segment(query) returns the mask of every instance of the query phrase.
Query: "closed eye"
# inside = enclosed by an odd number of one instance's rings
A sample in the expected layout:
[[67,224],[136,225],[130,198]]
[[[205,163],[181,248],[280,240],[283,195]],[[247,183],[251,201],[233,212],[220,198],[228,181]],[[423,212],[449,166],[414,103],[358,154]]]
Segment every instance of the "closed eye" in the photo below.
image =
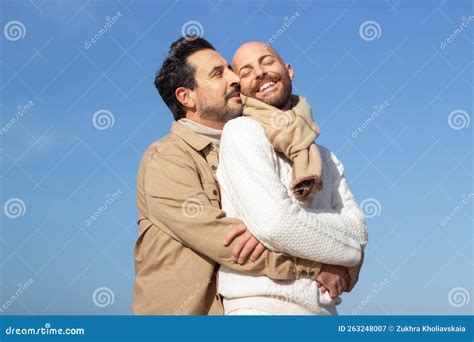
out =
[[241,78],[244,78],[250,75],[251,71],[249,69],[245,69],[245,71],[241,72],[240,75]]
[[224,67],[221,65],[213,68],[209,74],[209,76],[210,78],[219,77],[223,75]]

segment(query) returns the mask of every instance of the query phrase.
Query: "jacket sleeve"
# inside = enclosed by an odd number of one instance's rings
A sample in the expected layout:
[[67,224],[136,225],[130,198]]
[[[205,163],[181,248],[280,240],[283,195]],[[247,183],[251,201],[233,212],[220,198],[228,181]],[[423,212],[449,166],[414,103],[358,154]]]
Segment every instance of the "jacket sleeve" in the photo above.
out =
[[181,243],[208,258],[237,271],[252,275],[264,275],[276,280],[291,280],[310,277],[314,279],[320,270],[321,264],[275,252],[266,250],[255,262],[249,260],[243,264],[233,262],[231,255],[235,242],[226,247],[223,243],[224,237],[229,230],[242,221],[226,217],[223,211],[213,206],[204,189],[192,158],[183,154],[170,152],[165,155],[155,151],[146,163],[143,180],[144,184],[147,211],[151,222],[158,227],[165,225]]
[[292,200],[286,188],[280,180],[273,156],[273,148],[266,138],[262,127],[251,119],[243,117],[233,120],[226,124],[221,141],[220,156],[220,166],[218,170],[218,178],[222,191],[226,193],[226,198],[230,200],[247,226],[256,237],[268,248],[318,262],[346,266],[353,266],[359,263],[361,256],[361,243],[348,233],[338,213],[312,212]]

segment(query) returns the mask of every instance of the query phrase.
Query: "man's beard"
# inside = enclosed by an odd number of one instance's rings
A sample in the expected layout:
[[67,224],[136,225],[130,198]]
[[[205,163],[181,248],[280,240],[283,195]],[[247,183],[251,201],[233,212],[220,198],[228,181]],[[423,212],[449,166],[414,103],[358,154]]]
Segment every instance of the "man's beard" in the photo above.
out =
[[205,104],[207,105],[203,105],[200,111],[199,116],[203,119],[216,122],[222,122],[224,123],[230,120],[242,115],[243,106],[237,106],[234,108],[230,107],[227,105],[209,105]]
[[236,93],[240,93],[240,86],[236,86],[231,89],[224,97],[225,103],[222,105],[215,105],[205,104],[200,108],[199,112],[199,116],[203,119],[212,121],[217,122],[226,122],[237,117],[241,116],[243,111],[243,105],[237,106],[233,108],[228,105],[230,100]]
[[[257,98],[255,93],[253,97],[267,104],[276,108],[281,109],[285,107],[290,100],[292,92],[292,83],[288,74],[284,74],[280,80],[282,87],[280,93],[273,96]],[[274,78],[266,78],[262,84],[267,81],[271,81],[275,82],[277,80]]]

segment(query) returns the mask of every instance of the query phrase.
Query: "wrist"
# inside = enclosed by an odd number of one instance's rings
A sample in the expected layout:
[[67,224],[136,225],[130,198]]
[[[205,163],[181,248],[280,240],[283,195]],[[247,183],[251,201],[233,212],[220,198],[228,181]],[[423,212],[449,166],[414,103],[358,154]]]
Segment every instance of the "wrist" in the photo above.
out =
[[316,278],[319,274],[321,270],[322,266],[322,264],[317,262],[311,261],[305,259],[295,258],[296,272],[296,279],[300,279],[302,278],[315,280]]

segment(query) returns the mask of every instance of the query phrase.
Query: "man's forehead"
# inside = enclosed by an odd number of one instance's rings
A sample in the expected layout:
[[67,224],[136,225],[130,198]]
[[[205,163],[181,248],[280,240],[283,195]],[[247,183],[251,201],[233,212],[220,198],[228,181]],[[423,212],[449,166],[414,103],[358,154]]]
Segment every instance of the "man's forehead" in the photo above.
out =
[[209,49],[204,49],[206,50],[201,50],[194,53],[188,57],[188,62],[194,65],[197,71],[203,71],[212,70],[215,66],[222,65],[222,64],[227,65],[226,61],[220,54],[213,50]]
[[235,52],[233,60],[234,67],[238,68],[242,66],[253,62],[266,55],[271,55],[281,60],[281,59],[277,51],[272,47],[268,45],[258,42],[250,42],[244,44]]

